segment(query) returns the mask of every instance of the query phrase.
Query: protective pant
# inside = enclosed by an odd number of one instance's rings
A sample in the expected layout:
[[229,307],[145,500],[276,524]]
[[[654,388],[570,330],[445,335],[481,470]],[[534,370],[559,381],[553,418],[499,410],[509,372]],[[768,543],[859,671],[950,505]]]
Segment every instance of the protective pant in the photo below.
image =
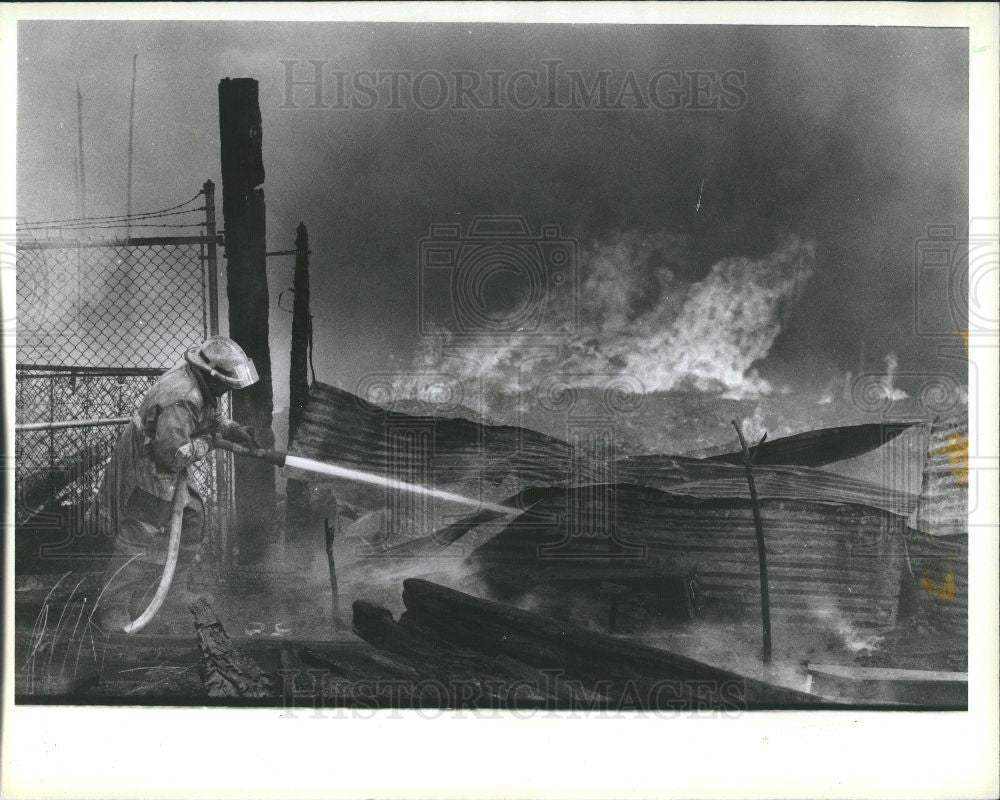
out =
[[[102,597],[99,620],[106,631],[117,631],[141,613],[155,594],[166,561],[172,503],[136,488],[130,495],[119,523],[113,552],[102,582],[107,585]],[[188,500],[184,507],[180,550],[174,580],[175,586],[194,561],[201,542],[204,528],[204,504],[199,494],[189,485]]]
[[[162,499],[141,489],[134,489],[128,498],[117,526],[113,558],[127,559],[138,555],[137,560],[162,566],[166,560],[169,538],[169,528],[173,501]],[[201,541],[204,525],[204,504],[198,492],[189,483],[187,500],[183,513],[181,559],[189,563]]]

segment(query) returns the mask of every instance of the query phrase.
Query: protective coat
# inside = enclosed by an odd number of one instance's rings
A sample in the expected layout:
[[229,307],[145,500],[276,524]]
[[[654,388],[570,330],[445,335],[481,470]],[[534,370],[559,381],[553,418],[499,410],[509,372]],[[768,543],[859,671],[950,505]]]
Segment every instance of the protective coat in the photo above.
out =
[[[166,538],[161,528],[168,522],[169,508],[177,475],[174,465],[176,450],[197,437],[209,438],[214,434],[224,435],[238,424],[222,415],[203,377],[195,367],[183,362],[164,373],[150,389],[121,435],[105,473],[98,503],[98,510],[101,527],[115,536],[115,556],[138,556],[140,561],[162,564],[166,550]],[[199,543],[189,541],[195,534],[200,540],[202,517],[202,501],[196,490],[189,485],[190,499],[185,511],[185,546]]]

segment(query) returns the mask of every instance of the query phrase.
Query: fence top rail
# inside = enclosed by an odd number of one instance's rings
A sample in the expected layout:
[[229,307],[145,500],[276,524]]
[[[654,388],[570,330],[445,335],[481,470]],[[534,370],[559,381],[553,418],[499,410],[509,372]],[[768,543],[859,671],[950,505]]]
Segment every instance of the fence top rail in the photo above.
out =
[[[17,378],[46,377],[53,377],[86,375],[109,376],[113,377],[122,376],[159,376],[165,372],[167,368],[147,367],[103,367],[63,365],[22,364],[18,363],[16,366]],[[30,372],[38,374],[22,374]]]
[[131,418],[110,418],[83,420],[72,420],[47,422],[21,423],[15,424],[15,432],[43,431],[78,428],[112,426],[123,425],[129,422]]
[[67,239],[56,238],[50,239],[19,239],[16,244],[17,249],[33,250],[90,248],[100,247],[109,248],[132,247],[144,247],[170,245],[190,245],[207,244],[224,245],[224,237],[221,233],[216,235],[143,237],[97,240]]

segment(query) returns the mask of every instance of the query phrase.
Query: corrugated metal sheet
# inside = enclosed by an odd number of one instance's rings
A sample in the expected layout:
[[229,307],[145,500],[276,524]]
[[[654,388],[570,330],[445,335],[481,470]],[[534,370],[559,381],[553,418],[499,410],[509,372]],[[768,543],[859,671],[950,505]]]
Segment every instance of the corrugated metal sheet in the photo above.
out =
[[934,536],[968,535],[968,418],[966,413],[935,420],[931,427],[930,441],[923,474],[921,494],[913,525],[917,529]]
[[[799,466],[755,466],[754,473],[759,495],[763,497],[854,503],[872,506],[900,514],[908,514],[914,510],[918,500],[917,496],[814,468]],[[620,461],[616,467],[618,480],[708,498],[743,498],[749,501],[749,492],[744,467],[712,461],[672,456],[640,456]]]
[[[512,581],[526,587],[576,563],[621,565],[630,558],[669,572],[697,569],[698,581],[719,602],[755,613],[759,605],[758,567],[752,514],[744,469],[739,465],[675,456],[641,456],[608,462],[586,457],[566,442],[528,429],[384,410],[340,389],[315,383],[291,452],[497,502],[531,487],[532,510],[514,520],[471,521],[463,547],[479,545],[470,558],[478,573],[500,584]],[[967,565],[960,542],[941,543],[906,528],[904,515],[913,512],[919,498],[815,468],[761,465],[754,468],[764,519],[775,626],[801,626],[833,618],[867,630],[887,630],[897,622],[901,579],[925,583],[928,602],[940,605],[946,618],[964,619]],[[337,496],[362,512],[385,509],[397,543],[428,536],[468,512],[429,516],[415,529],[413,507],[394,505],[383,491],[335,481]],[[580,521],[593,536],[571,538],[577,559],[566,559],[567,549],[545,550],[566,537],[568,517]],[[943,487],[939,452],[925,482],[940,492]],[[960,428],[938,426],[934,448],[943,447]],[[955,598],[944,600],[949,585],[955,584]],[[296,475],[313,482],[315,475]]]
[[[526,486],[560,484],[572,473],[584,480],[598,480],[604,469],[576,456],[569,444],[531,430],[508,426],[490,426],[460,418],[446,418],[387,411],[345,391],[314,382],[300,425],[288,451],[294,454],[343,465],[404,481],[441,488],[492,503],[508,498]],[[425,500],[351,482],[323,479],[315,474],[288,470],[288,475],[311,483],[332,482],[339,499],[363,513],[388,507],[391,525],[405,538],[433,533],[436,527],[469,513],[466,507],[449,517],[438,500],[428,512]]]
[[[572,570],[584,563],[623,563],[617,550],[641,547],[634,557],[669,572],[696,569],[699,584],[710,592],[715,601],[747,612],[759,609],[759,577],[753,518],[749,502],[733,498],[706,500],[644,487],[619,485],[608,489],[602,497],[582,496],[584,489],[554,492],[469,557],[481,577],[502,588],[517,585],[525,592],[544,582],[551,570]],[[767,551],[772,615],[775,626],[796,626],[834,618],[866,630],[887,630],[896,623],[905,526],[898,517],[866,506],[794,500],[763,500],[761,506]],[[600,518],[608,504],[613,505],[615,543],[608,536],[573,535],[573,512],[584,518]]]
[[957,635],[967,636],[968,624],[968,582],[969,568],[967,535],[931,536],[911,529],[906,539],[906,554],[908,558],[904,577],[909,583],[919,612],[938,629]]
[[[504,500],[526,487],[621,482],[685,493],[696,497],[749,498],[742,466],[675,456],[641,456],[610,463],[587,457],[562,440],[521,427],[487,425],[461,418],[444,418],[387,411],[335,387],[314,382],[302,422],[289,449],[294,454],[350,466],[412,482],[426,483],[492,501]],[[797,498],[821,502],[858,503],[907,514],[915,507],[916,497],[817,469],[798,466],[763,466],[755,468],[759,493],[764,499]],[[336,481],[345,502],[374,509],[386,505],[385,492]],[[289,471],[290,476],[316,483],[316,475]]]
[[924,470],[919,505],[913,516],[914,531],[907,539],[910,576],[918,607],[932,623],[955,633],[967,633],[968,597],[968,413],[936,419],[932,425],[928,452]]

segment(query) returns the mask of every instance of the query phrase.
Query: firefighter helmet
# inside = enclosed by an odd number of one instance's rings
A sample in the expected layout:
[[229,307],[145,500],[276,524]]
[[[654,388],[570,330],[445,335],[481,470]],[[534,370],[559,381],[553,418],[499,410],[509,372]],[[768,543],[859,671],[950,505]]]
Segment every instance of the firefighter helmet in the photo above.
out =
[[211,337],[202,344],[188,349],[185,354],[186,360],[191,364],[207,372],[224,383],[228,387],[235,389],[245,388],[257,382],[259,377],[253,362],[245,353],[241,347],[229,338],[221,335]]

